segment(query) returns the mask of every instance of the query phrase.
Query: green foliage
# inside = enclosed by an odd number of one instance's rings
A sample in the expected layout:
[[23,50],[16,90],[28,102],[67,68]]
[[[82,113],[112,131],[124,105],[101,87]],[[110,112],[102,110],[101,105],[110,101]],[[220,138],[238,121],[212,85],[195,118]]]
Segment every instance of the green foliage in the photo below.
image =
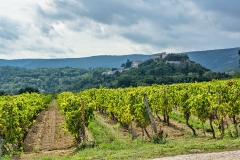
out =
[[4,91],[1,91],[0,89],[0,96],[3,96],[8,94]]
[[[81,94],[78,95],[79,97],[76,96],[70,92],[64,92],[60,94],[59,94],[57,98],[58,105],[61,111],[65,116],[66,122],[66,126],[69,132],[74,136],[76,141],[78,142],[80,141],[79,136],[79,130],[84,124],[84,126],[88,126],[90,120],[93,119],[94,114],[93,113],[94,108],[93,107],[90,103],[89,105],[88,97],[84,94],[81,95]],[[85,106],[83,102],[83,98],[84,96],[85,100],[84,102],[88,105]],[[83,122],[82,114],[84,114],[84,120]],[[84,110],[81,108],[84,107]],[[81,112],[84,111],[84,113]]]
[[128,58],[127,61],[127,62],[122,64],[121,67],[126,68],[131,68],[132,62],[134,61],[130,61]]
[[78,91],[82,90],[86,88],[97,88],[103,81],[109,83],[112,79],[105,78],[101,73],[107,70],[103,68],[88,69],[72,68],[68,67],[62,68],[48,68],[28,69],[16,67],[7,67],[0,67],[0,73],[1,77],[0,82],[1,83],[0,90],[1,90],[10,94],[17,94],[21,88],[24,93],[27,86],[31,86],[31,88],[36,88],[42,93],[46,92],[46,93],[50,92],[57,93],[68,90],[74,91]]
[[[190,61],[187,55],[183,54],[170,54],[164,59],[150,59],[139,64],[138,68],[125,71],[119,76],[115,78],[117,81],[117,85],[114,86],[114,88],[121,87],[127,87],[132,86],[134,87],[139,86],[143,86],[155,84],[169,84],[185,82],[191,82],[200,81],[198,82],[206,81],[210,81],[213,79],[220,79],[230,77],[224,73],[215,73],[201,66],[200,64]],[[167,61],[171,61],[175,62],[178,61],[181,63],[177,64],[171,63],[167,63]]]
[[[84,92],[80,92],[78,98],[84,100],[87,106],[91,106],[105,113],[108,113],[110,117],[127,126],[134,120],[139,128],[146,128],[150,123],[149,117],[145,108],[143,94],[146,94],[149,100],[149,104],[153,112],[160,112],[164,115],[166,120],[170,116],[173,110],[177,110],[185,120],[183,121],[192,131],[195,136],[197,131],[193,128],[200,129],[202,128],[205,134],[205,122],[210,119],[215,122],[214,127],[221,127],[221,123],[226,116],[234,121],[235,131],[238,134],[238,126],[239,120],[235,117],[238,117],[240,112],[239,106],[240,104],[240,89],[239,80],[234,80],[232,81],[217,81],[198,83],[188,83],[169,85],[157,85],[133,88],[133,87],[126,88],[110,89],[103,88],[86,90]],[[224,128],[221,132],[222,137],[224,134]],[[207,130],[212,125],[211,120]],[[215,138],[214,133],[213,136]]]
[[151,142],[155,143],[156,144],[165,144],[166,143],[167,133],[166,133],[162,130],[160,131],[156,134],[151,137]]
[[[240,57],[240,50],[238,50],[238,53]],[[239,68],[240,66],[240,59],[239,61]]]
[[166,58],[165,59],[165,60],[170,61],[184,61],[189,60],[189,58],[187,54],[168,54]]
[[27,87],[23,89],[20,89],[18,93],[18,94],[27,93],[39,93],[39,90],[35,88],[31,87]]
[[11,144],[10,146],[10,150],[17,151],[22,149],[22,145],[25,134],[26,135],[27,131],[34,122],[34,119],[39,113],[41,111],[47,107],[51,100],[51,95],[42,95],[35,93],[30,94],[28,93],[22,93],[24,94],[13,96],[1,96],[0,99],[0,135],[4,140],[4,144],[7,145]]

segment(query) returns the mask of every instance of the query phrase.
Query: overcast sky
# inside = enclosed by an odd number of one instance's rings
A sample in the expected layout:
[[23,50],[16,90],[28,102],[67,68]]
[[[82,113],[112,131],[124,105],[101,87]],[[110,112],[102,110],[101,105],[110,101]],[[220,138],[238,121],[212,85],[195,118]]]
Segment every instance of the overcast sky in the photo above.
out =
[[161,52],[175,52],[195,51],[227,48],[240,47],[240,0],[156,0],[52,0],[8,0],[0,2],[0,59],[39,58],[69,58],[84,57],[96,55],[111,55],[134,54],[138,53],[143,54],[151,54]]

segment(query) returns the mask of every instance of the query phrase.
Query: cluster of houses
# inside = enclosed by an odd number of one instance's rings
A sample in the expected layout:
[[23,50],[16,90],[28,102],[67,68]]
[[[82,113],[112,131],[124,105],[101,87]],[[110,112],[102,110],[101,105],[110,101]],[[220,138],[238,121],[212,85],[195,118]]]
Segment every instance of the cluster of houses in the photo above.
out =
[[[103,72],[102,75],[112,75],[116,73],[116,72],[120,72],[120,73],[124,71],[128,70],[132,68],[138,68],[138,65],[142,63],[142,61],[140,60],[134,60],[134,62],[133,60],[130,68],[122,68],[112,71]],[[161,52],[163,53],[154,54],[153,58],[149,58],[155,60],[161,58],[159,59],[164,59],[168,56],[166,52]],[[168,61],[165,63],[170,63],[180,65],[181,62],[179,61]],[[148,59],[144,61],[150,60]]]

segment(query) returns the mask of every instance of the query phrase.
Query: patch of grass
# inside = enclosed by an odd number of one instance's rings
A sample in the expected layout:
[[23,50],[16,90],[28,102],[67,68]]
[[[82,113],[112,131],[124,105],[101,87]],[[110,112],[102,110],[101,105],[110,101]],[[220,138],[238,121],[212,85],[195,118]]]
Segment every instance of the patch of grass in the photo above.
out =
[[117,130],[121,127],[121,124],[119,123],[115,123],[117,124],[113,125],[113,128]]
[[118,149],[124,149],[127,145],[127,143],[126,138],[122,137],[118,132],[114,130],[112,126],[106,123],[104,123],[104,121],[100,116],[96,116],[96,118],[91,122],[90,122],[88,127],[92,134],[95,141],[98,146],[98,148],[107,149],[117,150]]
[[2,160],[7,160],[12,159],[12,155],[4,155],[4,156],[0,158]]
[[[202,123],[198,120],[192,116],[191,116],[189,120],[189,124],[193,126],[195,130],[196,129],[198,130],[201,129],[202,129]],[[177,121],[185,124],[186,120],[184,118],[180,113],[173,112],[170,114],[169,115],[170,118],[175,120]],[[205,130],[211,130],[210,125],[208,123],[204,123],[204,126]]]

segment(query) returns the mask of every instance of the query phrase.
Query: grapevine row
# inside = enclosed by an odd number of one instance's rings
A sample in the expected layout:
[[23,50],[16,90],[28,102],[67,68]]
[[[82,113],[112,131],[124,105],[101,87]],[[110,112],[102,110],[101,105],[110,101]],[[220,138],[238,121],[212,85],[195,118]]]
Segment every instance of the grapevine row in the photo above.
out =
[[[235,128],[233,132],[235,136],[238,136],[238,129],[240,106],[240,80],[235,80],[221,81],[215,80],[211,82],[195,83],[188,83],[168,85],[159,85],[147,86],[112,89],[107,89],[103,88],[86,90],[75,95],[69,92],[60,94],[58,98],[58,101],[63,112],[67,117],[69,129],[72,133],[77,134],[77,129],[79,125],[75,122],[81,123],[81,119],[77,118],[80,114],[79,105],[80,107],[80,101],[84,101],[86,106],[92,110],[98,110],[107,113],[111,118],[116,120],[127,126],[133,121],[136,121],[138,127],[145,128],[151,123],[145,107],[143,95],[147,95],[150,107],[153,113],[161,113],[164,117],[164,121],[169,125],[169,116],[175,109],[181,113],[185,120],[186,125],[191,129],[194,135],[196,135],[195,128],[189,123],[190,117],[194,116],[203,124],[208,121],[211,127],[211,131],[214,138],[216,137],[214,127],[216,125],[220,128],[221,138],[223,137],[225,132],[224,123],[225,119],[231,119]],[[71,125],[76,124],[75,127]]]
[[30,127],[35,121],[34,119],[37,117],[40,112],[41,111],[47,107],[53,96],[49,95],[42,95],[35,93],[26,93],[22,94],[13,96],[0,96],[0,138],[4,140],[4,144],[9,147],[9,143],[11,149],[16,150],[20,149],[22,147],[23,141],[26,136],[27,132]]

